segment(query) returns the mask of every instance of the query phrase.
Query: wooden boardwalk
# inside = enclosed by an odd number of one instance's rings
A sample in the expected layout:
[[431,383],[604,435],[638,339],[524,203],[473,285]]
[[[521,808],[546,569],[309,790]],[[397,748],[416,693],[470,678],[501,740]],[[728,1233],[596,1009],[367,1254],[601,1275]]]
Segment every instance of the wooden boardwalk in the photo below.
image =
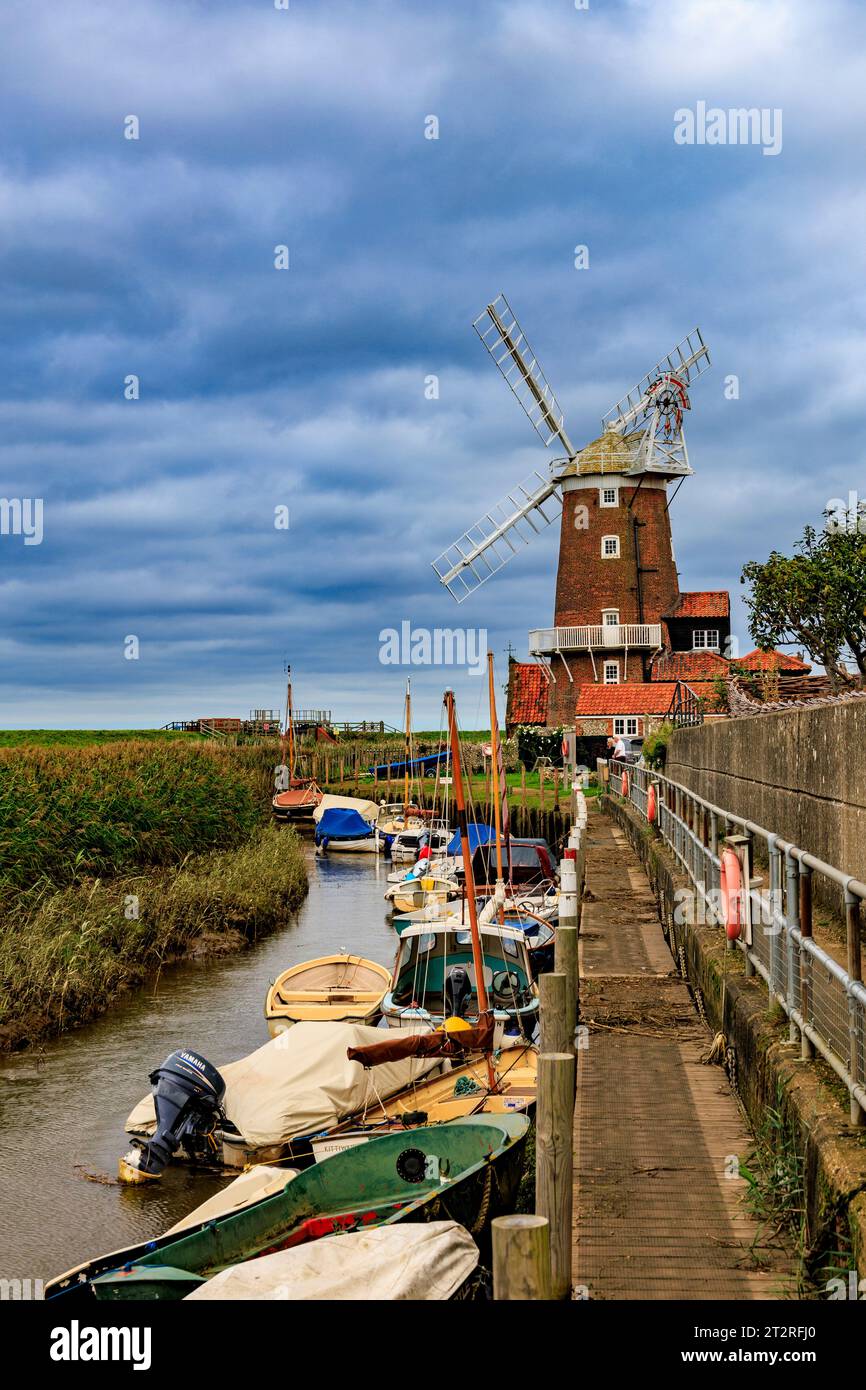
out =
[[579,1053],[574,1148],[575,1177],[573,1275],[578,1297],[597,1299],[773,1299],[789,1296],[791,1260],[749,1214],[743,1201],[745,1181],[728,1175],[751,1150],[748,1129],[723,1069],[699,1062],[711,1039],[667,948],[646,874],[621,831],[599,812],[590,817],[587,846],[586,881],[590,896],[584,903],[581,927],[581,1022],[589,1028],[588,1047]]

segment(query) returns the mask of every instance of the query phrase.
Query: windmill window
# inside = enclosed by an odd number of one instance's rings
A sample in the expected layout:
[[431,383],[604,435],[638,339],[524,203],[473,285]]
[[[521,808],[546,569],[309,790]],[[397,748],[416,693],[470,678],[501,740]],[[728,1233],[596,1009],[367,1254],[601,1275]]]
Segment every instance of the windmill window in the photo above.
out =
[[603,670],[604,680],[605,684],[619,684],[619,661],[612,661],[610,662],[605,662]]
[[603,558],[618,558],[620,554],[620,544],[618,535],[607,535],[602,537],[601,552]]
[[620,717],[613,720],[613,731],[615,735],[637,736],[639,732],[639,721],[637,717]]
[[602,611],[603,626],[618,626],[620,622],[619,610],[609,609]]
[[605,487],[600,490],[600,507],[611,508],[618,506],[618,489],[615,487]]
[[693,633],[693,649],[698,650],[708,650],[719,651],[719,629],[696,629]]

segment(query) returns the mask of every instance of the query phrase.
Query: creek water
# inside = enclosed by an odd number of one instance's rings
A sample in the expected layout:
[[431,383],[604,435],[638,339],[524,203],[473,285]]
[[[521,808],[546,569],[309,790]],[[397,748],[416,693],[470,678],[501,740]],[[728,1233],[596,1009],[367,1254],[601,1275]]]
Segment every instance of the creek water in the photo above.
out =
[[218,1065],[247,1054],[269,1039],[262,1009],[268,985],[282,969],[305,959],[347,948],[392,966],[397,942],[383,898],[390,863],[373,854],[316,856],[310,841],[305,845],[310,893],[292,921],[281,930],[233,956],[180,964],[163,972],[158,981],[120,999],[102,1018],[46,1044],[41,1051],[0,1056],[0,1278],[48,1279],[91,1256],[126,1246],[161,1232],[224,1185],[221,1177],[195,1173],[185,1165],[170,1165],[159,1184],[125,1187],[114,1183],[118,1157],[129,1148],[123,1124],[134,1104],[149,1090],[148,1074],[179,1046],[191,1047]]

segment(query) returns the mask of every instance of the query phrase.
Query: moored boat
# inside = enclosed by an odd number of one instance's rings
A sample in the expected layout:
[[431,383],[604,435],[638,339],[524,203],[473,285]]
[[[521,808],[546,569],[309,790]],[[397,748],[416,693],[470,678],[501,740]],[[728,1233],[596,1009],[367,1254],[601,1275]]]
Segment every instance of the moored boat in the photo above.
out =
[[317,850],[321,853],[331,852],[376,853],[379,847],[375,824],[379,809],[376,803],[368,800],[324,794],[313,814],[315,825],[315,839]]
[[454,1221],[479,1237],[493,1217],[512,1209],[518,1188],[529,1119],[522,1114],[483,1116],[391,1134],[345,1150],[291,1178],[280,1192],[224,1216],[96,1258],[47,1283],[45,1299],[176,1299],[231,1265],[350,1230],[405,1222]]
[[[489,1073],[484,1059],[479,1053],[464,1061],[454,1060],[449,1070],[426,1078],[402,1092],[378,1101],[361,1117],[350,1117],[324,1135],[312,1139],[312,1154],[318,1161],[348,1146],[360,1143],[394,1129],[409,1129],[415,1126],[449,1122],[478,1114],[534,1113],[537,1087],[537,1049],[531,1043],[503,1047],[492,1055],[495,1089],[491,1090]],[[382,1049],[383,1044],[373,1044],[372,1053]]]
[[471,1299],[485,1292],[483,1272],[478,1270],[480,1251],[467,1231],[452,1221],[439,1221],[416,1225],[402,1223],[337,1235],[322,1241],[266,1255],[221,1271],[187,1296],[192,1301],[388,1301],[438,1301]]
[[372,1025],[379,1017],[382,1000],[390,984],[390,970],[376,962],[357,955],[341,953],[324,956],[295,965],[282,972],[271,985],[266,996],[265,1015],[270,1035],[274,1037],[298,1022],[346,1022]]
[[[393,924],[400,937],[391,988],[382,1001],[382,1015],[390,1027],[418,1030],[421,1025],[438,1028],[446,1018],[456,1016],[471,1018],[484,1011],[480,1007],[470,925],[449,916],[442,921],[417,921],[398,917]],[[488,922],[478,924],[484,991],[489,997],[496,1025],[495,1045],[500,1046],[510,1034],[530,1038],[538,1022],[539,1001],[525,934],[521,927]]]
[[[217,1166],[239,1169],[251,1163],[269,1163],[299,1154],[308,1162],[310,1157],[309,1137],[327,1131],[346,1118],[364,1112],[376,1099],[400,1092],[444,1064],[440,1058],[406,1058],[379,1069],[374,1077],[347,1056],[348,1049],[379,1041],[382,1030],[351,1023],[299,1022],[249,1055],[216,1069],[195,1054],[184,1053],[206,1068],[216,1088],[224,1087],[219,1119],[208,1119],[206,1156]],[[186,1099],[177,1107],[181,1124],[171,1127],[173,1114],[164,1103],[159,1071],[154,1073],[154,1091],[143,1098],[128,1116],[125,1127],[135,1146],[121,1163],[148,1174],[157,1166],[149,1162],[155,1146],[162,1161],[157,1174],[182,1147],[189,1150],[183,1118],[191,1111]],[[170,1123],[160,1136],[157,1112]],[[417,1031],[430,1031],[422,1022]]]
[[299,778],[295,776],[295,744],[291,673],[291,667],[287,667],[287,691],[285,724],[281,739],[281,765],[277,770],[277,779],[271,805],[275,819],[292,823],[310,822],[324,794],[312,778]]

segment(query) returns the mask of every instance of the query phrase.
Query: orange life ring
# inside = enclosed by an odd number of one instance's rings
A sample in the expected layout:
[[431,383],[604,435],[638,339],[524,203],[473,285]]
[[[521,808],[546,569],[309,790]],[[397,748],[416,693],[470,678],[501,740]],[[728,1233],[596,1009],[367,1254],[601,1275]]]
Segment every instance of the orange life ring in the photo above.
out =
[[567,738],[563,737],[561,744],[561,752],[564,759],[568,756],[569,748],[569,743]]
[[628,798],[629,792],[629,781],[627,772],[624,770],[622,774],[621,789],[621,793],[624,798]]
[[740,860],[733,849],[727,848],[722,851],[720,866],[720,887],[722,912],[728,940],[738,940],[741,934],[741,900],[742,882]]
[[648,791],[647,802],[647,819],[650,824],[654,824],[657,816],[657,809],[655,784],[651,783]]

